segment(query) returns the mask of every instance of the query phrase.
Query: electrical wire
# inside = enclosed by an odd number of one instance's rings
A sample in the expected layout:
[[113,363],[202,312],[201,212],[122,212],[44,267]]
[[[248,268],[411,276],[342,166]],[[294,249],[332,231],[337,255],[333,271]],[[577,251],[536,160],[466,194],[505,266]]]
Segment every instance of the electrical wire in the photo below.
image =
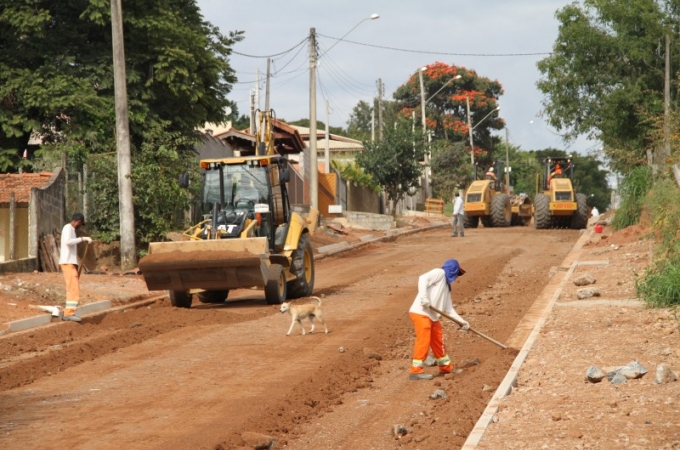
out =
[[[362,43],[345,39],[341,41],[362,46],[409,53],[428,54],[438,55],[457,56],[489,57],[505,57],[528,56],[539,56],[552,55],[552,52],[522,53],[509,53],[505,54],[485,53],[459,53],[445,52],[421,50],[417,50],[405,49],[393,47]],[[341,39],[317,33],[317,36],[320,36],[338,41],[342,40]]]
[[292,51],[299,46],[308,41],[308,37],[306,37],[294,46],[289,49],[279,53],[268,55],[251,55],[239,52],[232,50],[231,53],[241,56],[252,58],[258,58],[262,59],[267,58],[271,58],[283,55]]

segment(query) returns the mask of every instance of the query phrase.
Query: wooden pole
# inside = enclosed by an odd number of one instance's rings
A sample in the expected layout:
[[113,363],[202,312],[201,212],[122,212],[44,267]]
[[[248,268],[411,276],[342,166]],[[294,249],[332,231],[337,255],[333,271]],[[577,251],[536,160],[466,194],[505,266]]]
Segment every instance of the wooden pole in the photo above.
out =
[[84,266],[85,262],[88,252],[90,244],[91,243],[87,242],[83,257],[82,257],[78,270],[78,275],[79,277],[81,273]]
[[[470,327],[469,330],[470,331],[487,340],[495,344],[504,349],[508,348],[507,346],[497,341]],[[430,305],[429,308],[459,325],[462,326],[462,323],[456,319],[440,310]]]

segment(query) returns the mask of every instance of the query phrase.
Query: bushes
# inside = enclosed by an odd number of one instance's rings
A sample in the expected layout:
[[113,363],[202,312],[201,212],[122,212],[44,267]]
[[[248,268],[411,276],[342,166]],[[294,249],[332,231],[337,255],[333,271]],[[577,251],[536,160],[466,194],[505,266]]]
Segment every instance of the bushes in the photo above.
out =
[[638,296],[644,299],[652,307],[666,307],[680,305],[680,233],[678,227],[680,220],[680,191],[674,183],[669,180],[658,180],[654,185],[644,200],[644,207],[650,216],[652,229],[657,237],[658,243],[654,261],[647,269],[644,277],[636,282],[636,289]]
[[625,176],[621,183],[620,190],[620,204],[612,221],[612,226],[614,230],[619,230],[638,223],[640,218],[644,203],[645,196],[652,186],[653,181],[651,168],[645,166],[634,169]]

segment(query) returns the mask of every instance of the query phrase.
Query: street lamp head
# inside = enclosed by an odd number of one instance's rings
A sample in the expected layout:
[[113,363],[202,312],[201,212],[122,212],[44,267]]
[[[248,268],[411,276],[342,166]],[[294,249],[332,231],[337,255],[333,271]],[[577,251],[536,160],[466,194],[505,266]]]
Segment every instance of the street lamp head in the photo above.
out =
[[419,69],[422,73],[423,72],[427,70],[427,68],[428,67],[424,66]]
[[370,17],[371,20],[375,20],[379,18],[380,17],[379,14],[373,13]]
[[452,79],[456,80],[457,79],[461,79],[462,77],[461,75],[457,75]]
[[501,108],[499,105],[498,107],[493,110],[496,111],[500,111],[501,109]]

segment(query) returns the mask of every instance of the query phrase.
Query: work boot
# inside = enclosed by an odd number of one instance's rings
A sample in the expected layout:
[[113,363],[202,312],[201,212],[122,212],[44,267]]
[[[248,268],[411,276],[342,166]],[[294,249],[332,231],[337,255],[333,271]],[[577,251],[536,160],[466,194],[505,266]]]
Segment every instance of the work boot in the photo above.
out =
[[71,308],[65,308],[62,317],[60,318],[64,321],[68,321],[81,322],[82,319],[78,316],[76,314],[76,310]]
[[433,375],[425,373],[420,373],[416,374],[410,374],[409,377],[410,380],[431,380],[433,379]]

